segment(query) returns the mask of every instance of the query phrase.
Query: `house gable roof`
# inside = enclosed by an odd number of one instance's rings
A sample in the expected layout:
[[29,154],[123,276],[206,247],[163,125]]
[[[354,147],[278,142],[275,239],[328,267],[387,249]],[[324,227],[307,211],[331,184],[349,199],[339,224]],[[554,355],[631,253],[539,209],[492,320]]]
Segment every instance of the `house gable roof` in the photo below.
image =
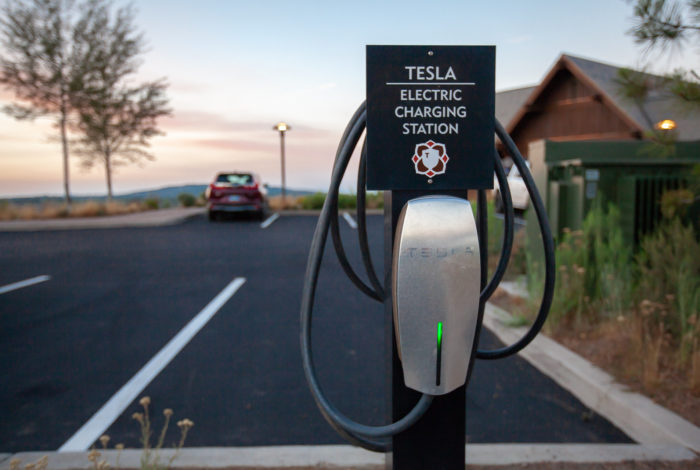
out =
[[535,86],[526,87],[498,92],[495,97],[495,112],[496,118],[504,127],[508,125],[513,118],[518,112],[528,98],[537,87]]
[[[686,115],[679,111],[674,99],[670,94],[657,90],[652,91],[644,102],[642,109],[633,102],[624,98],[620,93],[620,86],[617,80],[620,67],[610,65],[570,55],[563,54],[557,61],[540,84],[530,94],[506,125],[507,132],[512,132],[531,107],[547,88],[557,73],[563,69],[567,70],[579,80],[595,90],[603,103],[632,129],[641,134],[663,119],[673,119],[677,125],[678,140],[693,140],[700,139],[700,115]],[[662,78],[657,76],[651,76],[658,80]]]

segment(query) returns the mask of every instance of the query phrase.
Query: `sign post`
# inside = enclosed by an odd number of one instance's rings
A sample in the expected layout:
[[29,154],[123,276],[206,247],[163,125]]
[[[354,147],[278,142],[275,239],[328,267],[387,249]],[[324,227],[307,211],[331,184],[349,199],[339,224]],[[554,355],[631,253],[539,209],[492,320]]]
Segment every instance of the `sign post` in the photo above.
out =
[[[401,209],[410,199],[431,194],[440,194],[467,198],[467,191],[493,188],[495,81],[495,46],[367,46],[367,190],[385,190],[385,288],[386,348],[390,355],[388,398],[390,418],[393,422],[405,415],[415,404],[421,394],[406,387],[394,340],[393,311],[390,286],[393,246],[396,226]],[[466,392],[464,385],[451,393],[437,397],[425,415],[413,427],[393,437],[393,451],[387,457],[387,467],[399,470],[420,469],[463,469],[465,462],[465,422]]]

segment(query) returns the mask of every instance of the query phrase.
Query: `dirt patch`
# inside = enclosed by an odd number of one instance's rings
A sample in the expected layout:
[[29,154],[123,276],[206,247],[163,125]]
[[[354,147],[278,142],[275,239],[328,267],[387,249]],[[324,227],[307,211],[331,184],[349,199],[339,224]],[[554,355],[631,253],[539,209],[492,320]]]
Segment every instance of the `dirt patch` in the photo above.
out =
[[[544,332],[564,346],[575,352],[611,375],[620,383],[639,393],[648,397],[660,405],[678,414],[691,423],[700,426],[700,390],[693,390],[684,376],[678,372],[671,354],[662,347],[659,353],[657,372],[652,380],[644,376],[643,352],[635,339],[639,326],[629,319],[612,319],[596,325],[583,325],[561,324],[555,329]],[[489,301],[518,317],[527,316],[527,301],[521,298],[510,295],[499,288]],[[667,468],[665,467],[629,467],[633,468]],[[615,467],[585,467],[589,468],[617,468]],[[696,466],[686,468],[700,468]]]

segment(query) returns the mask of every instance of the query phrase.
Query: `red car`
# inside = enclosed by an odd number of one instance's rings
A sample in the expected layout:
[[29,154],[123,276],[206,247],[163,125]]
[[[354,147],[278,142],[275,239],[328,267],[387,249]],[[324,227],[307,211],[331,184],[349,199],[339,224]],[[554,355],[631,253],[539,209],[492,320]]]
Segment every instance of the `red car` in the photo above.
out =
[[243,172],[224,172],[218,174],[215,179],[208,187],[205,193],[208,208],[209,220],[216,220],[221,213],[242,212],[254,213],[263,218],[268,209],[267,190],[257,174]]

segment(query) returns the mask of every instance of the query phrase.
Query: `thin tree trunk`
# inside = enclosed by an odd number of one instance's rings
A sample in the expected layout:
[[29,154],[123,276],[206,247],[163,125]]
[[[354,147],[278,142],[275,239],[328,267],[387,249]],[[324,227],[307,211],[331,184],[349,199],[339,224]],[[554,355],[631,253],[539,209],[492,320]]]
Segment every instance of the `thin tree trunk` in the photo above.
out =
[[106,149],[105,154],[105,168],[106,172],[107,194],[107,200],[111,202],[113,197],[112,190],[111,162],[111,153],[109,149]]
[[61,135],[63,158],[63,173],[65,200],[66,204],[70,206],[72,202],[69,189],[69,157],[67,133],[67,121],[66,117],[67,111],[64,103],[61,107],[60,130]]

